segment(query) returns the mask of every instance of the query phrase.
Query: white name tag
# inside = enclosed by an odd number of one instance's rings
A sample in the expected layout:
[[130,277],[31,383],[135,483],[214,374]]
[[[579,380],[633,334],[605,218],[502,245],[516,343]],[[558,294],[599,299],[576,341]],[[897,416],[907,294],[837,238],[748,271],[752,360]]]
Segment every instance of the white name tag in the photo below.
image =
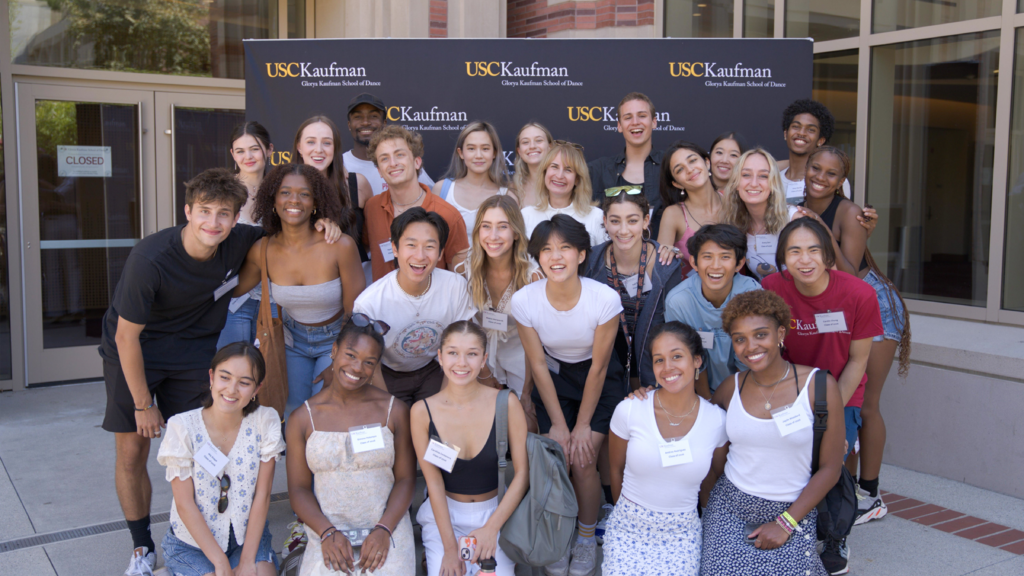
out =
[[384,449],[385,446],[383,438],[381,425],[379,423],[363,426],[353,427],[349,429],[349,437],[351,441],[353,453],[360,453],[375,450]]
[[506,332],[508,328],[508,315],[503,313],[491,311],[482,311],[482,322],[483,328],[494,330],[501,332]]
[[659,442],[659,450],[663,467],[669,467],[687,463],[691,463],[693,459],[688,439],[684,437],[675,441]]
[[708,350],[712,350],[714,347],[714,332],[698,331],[699,336],[700,335],[704,349]]
[[545,354],[545,361],[550,372],[552,372],[555,374],[560,374],[560,365],[556,360]]
[[229,304],[229,312],[233,314],[250,298],[249,294],[245,294],[237,298],[232,298]]
[[294,337],[286,325],[283,329],[283,333],[286,347],[294,347]]
[[194,455],[194,461],[210,474],[218,477],[230,460],[223,454],[212,442],[208,442]]
[[460,450],[459,447],[449,446],[431,437],[424,456],[424,460],[447,472],[451,472],[453,468]]
[[769,253],[774,254],[777,249],[777,243],[778,239],[777,236],[766,234],[755,235],[755,251],[759,253]]
[[218,287],[214,292],[214,297],[215,301],[218,300],[238,285],[239,281],[238,275],[236,275],[231,278],[227,280]]
[[793,405],[771,411],[771,416],[779,431],[780,436],[784,437],[792,433],[811,426],[811,421],[807,414]]
[[786,199],[795,198],[802,198],[804,195],[805,185],[805,181],[798,181],[792,182],[787,185],[786,194]]
[[394,259],[393,248],[390,239],[382,243],[381,242],[379,246],[383,256],[384,263],[390,262]]
[[637,296],[638,286],[638,275],[632,275],[622,280],[623,286],[629,295],[629,296],[634,298]]
[[815,314],[816,325],[819,334],[847,331],[847,327],[844,314],[840,311],[835,312],[831,312]]

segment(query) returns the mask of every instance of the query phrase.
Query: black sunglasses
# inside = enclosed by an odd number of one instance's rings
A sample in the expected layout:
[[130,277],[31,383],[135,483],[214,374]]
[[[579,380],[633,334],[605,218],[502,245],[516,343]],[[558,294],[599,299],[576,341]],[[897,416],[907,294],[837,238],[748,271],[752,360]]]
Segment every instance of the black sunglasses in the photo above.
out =
[[371,326],[376,333],[382,336],[386,335],[390,329],[390,326],[386,323],[372,319],[368,316],[362,313],[356,313],[351,316],[351,322],[356,326],[362,328],[369,326]]
[[230,478],[226,473],[220,480],[220,487],[221,493],[218,502],[218,513],[224,513],[228,508],[228,494],[227,494],[231,484]]

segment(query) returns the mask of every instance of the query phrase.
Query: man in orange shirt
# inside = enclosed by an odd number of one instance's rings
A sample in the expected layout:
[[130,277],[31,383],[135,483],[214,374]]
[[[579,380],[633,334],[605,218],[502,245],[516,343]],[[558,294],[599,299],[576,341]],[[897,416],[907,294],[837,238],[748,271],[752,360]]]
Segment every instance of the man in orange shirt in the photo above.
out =
[[367,200],[364,209],[365,221],[362,240],[370,252],[373,281],[377,281],[396,267],[391,245],[390,227],[396,216],[416,205],[429,212],[436,212],[447,222],[450,231],[438,266],[452,272],[456,265],[465,259],[469,249],[468,237],[464,221],[458,210],[431,192],[430,188],[418,182],[418,175],[422,165],[423,147],[421,135],[408,131],[397,125],[386,125],[373,135],[367,150],[369,157],[377,167],[387,186],[387,190]]

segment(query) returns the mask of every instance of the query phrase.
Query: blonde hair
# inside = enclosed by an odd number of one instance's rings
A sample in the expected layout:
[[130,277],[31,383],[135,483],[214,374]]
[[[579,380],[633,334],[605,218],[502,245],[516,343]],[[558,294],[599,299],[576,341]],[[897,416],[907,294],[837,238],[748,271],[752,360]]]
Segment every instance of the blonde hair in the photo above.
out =
[[519,131],[516,136],[514,149],[516,152],[516,159],[514,164],[513,185],[513,189],[517,197],[522,201],[523,199],[523,191],[529,180],[534,179],[536,175],[531,175],[528,164],[524,161],[518,151],[519,145],[519,140],[526,129],[532,127],[539,129],[546,136],[549,147],[553,142],[553,137],[548,129],[537,122],[532,121],[525,124]]
[[724,188],[722,212],[723,222],[734,225],[742,231],[748,233],[752,224],[750,215],[745,204],[739,197],[738,188],[745,162],[751,155],[761,155],[766,159],[769,165],[769,182],[770,190],[765,215],[765,225],[768,233],[774,235],[779,233],[789,220],[789,213],[785,197],[785,193],[780,174],[777,164],[771,154],[761,147],[757,147],[742,154],[736,164],[728,182]]
[[574,144],[562,141],[555,141],[539,165],[538,172],[535,176],[537,184],[537,193],[538,199],[536,207],[541,210],[548,210],[550,203],[550,193],[546,186],[544,175],[557,156],[561,154],[563,159],[563,163],[575,173],[575,181],[571,196],[571,204],[577,215],[583,217],[589,214],[594,207],[592,200],[592,186],[589,175],[589,170],[581,148]]
[[[530,282],[530,272],[531,264],[527,249],[529,239],[526,233],[525,223],[518,204],[507,195],[494,195],[483,201],[478,208],[476,220],[471,233],[472,245],[469,257],[469,280],[468,285],[471,298],[478,309],[483,310],[487,300],[486,275],[489,259],[479,238],[479,233],[485,213],[492,208],[497,208],[503,211],[513,232],[512,263],[513,269],[512,280],[513,292],[517,291]],[[495,298],[501,299],[501,295],[492,295],[492,306],[497,304]]]
[[459,135],[449,168],[445,177],[454,180],[465,177],[468,173],[468,167],[459,152],[464,146],[469,135],[476,132],[485,132],[490,139],[494,153],[494,158],[488,171],[488,176],[493,183],[500,187],[508,187],[509,179],[507,168],[499,137],[493,125],[485,121],[472,121],[464,128]]

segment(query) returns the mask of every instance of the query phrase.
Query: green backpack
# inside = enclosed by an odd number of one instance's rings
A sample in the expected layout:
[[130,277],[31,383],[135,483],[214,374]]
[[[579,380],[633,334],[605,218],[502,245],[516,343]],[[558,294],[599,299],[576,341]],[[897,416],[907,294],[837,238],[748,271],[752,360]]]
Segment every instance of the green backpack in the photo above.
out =
[[[565,458],[558,442],[536,434],[528,433],[527,448],[529,467],[529,487],[521,502],[500,530],[499,546],[513,562],[533,567],[542,567],[556,562],[568,553],[574,535],[578,507],[573,487],[570,481]],[[495,414],[499,465],[498,500],[502,499],[507,485],[515,474],[507,460],[508,448],[508,397],[510,390],[501,390],[497,398]]]

